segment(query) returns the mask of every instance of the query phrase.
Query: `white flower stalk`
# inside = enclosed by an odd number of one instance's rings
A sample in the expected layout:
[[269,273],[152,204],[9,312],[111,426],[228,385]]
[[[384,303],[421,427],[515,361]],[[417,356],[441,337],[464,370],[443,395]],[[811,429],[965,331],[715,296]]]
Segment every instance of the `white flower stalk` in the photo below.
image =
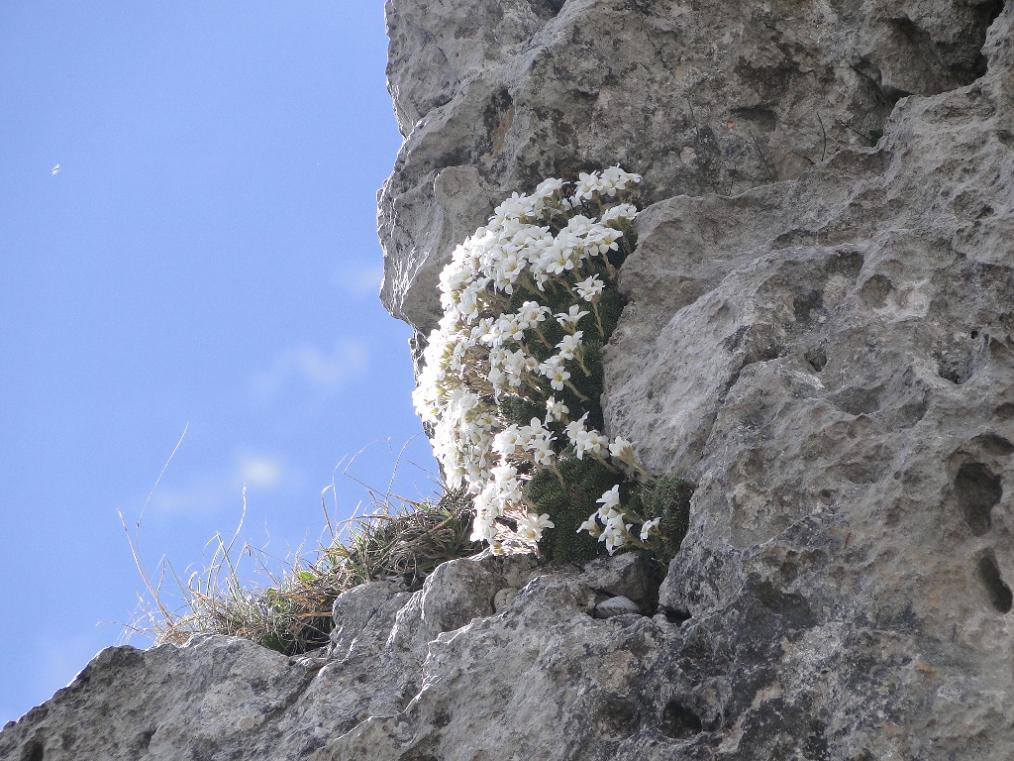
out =
[[658,528],[661,518],[655,518],[646,521],[642,524],[640,534],[640,539],[642,542],[646,542],[650,540],[652,536],[660,533]]
[[539,371],[548,379],[552,389],[562,391],[571,376],[570,372],[566,370],[564,360],[561,356],[557,355],[552,357],[540,364]]
[[[495,553],[530,551],[553,522],[525,500],[526,483],[544,469],[563,479],[557,460],[573,451],[576,458],[607,458],[632,467],[632,454],[613,441],[586,427],[589,400],[574,384],[575,366],[588,376],[582,319],[594,313],[599,338],[605,335],[597,307],[622,252],[638,210],[615,196],[640,182],[640,177],[613,166],[602,171],[582,174],[575,185],[554,177],[544,180],[531,194],[514,193],[499,204],[488,222],[452,251],[451,260],[439,275],[440,303],[444,312],[423,353],[423,367],[411,399],[418,414],[430,427],[433,448],[449,487],[463,487],[473,498],[476,513],[472,537],[489,543]],[[583,528],[601,539],[610,551],[630,541],[629,527],[617,508],[585,523]],[[507,410],[518,403],[545,407],[544,421],[534,417],[527,426],[508,419]],[[546,337],[558,333],[551,316],[566,334],[553,345]],[[567,310],[554,315],[548,301],[558,305],[562,299]],[[562,424],[567,436],[554,434]]]
[[599,516],[605,521],[609,519],[608,516],[615,512],[620,507],[619,485],[615,485],[609,490],[604,493],[596,502],[601,505],[598,512]]
[[549,528],[554,528],[555,525],[547,514],[542,514],[536,517],[531,515],[524,515],[519,519],[517,533],[521,540],[537,544],[541,539],[544,529]]
[[608,446],[610,456],[617,461],[633,468],[637,468],[638,464],[632,443],[622,437],[616,437]]
[[629,532],[630,524],[624,524],[621,518],[607,523],[602,533],[597,540],[604,541],[607,551],[610,555],[614,554],[615,550],[624,546],[628,543]]
[[562,401],[557,400],[551,396],[546,403],[546,418],[547,422],[561,422],[566,419],[570,411],[566,404]]
[[594,304],[598,302],[605,287],[605,283],[596,275],[593,275],[575,284],[574,290],[581,299],[590,303]]
[[633,221],[637,217],[639,212],[633,204],[626,203],[619,204],[608,209],[603,213],[600,219],[603,224],[608,224],[612,222],[620,223]]
[[580,351],[582,344],[583,331],[575,331],[577,332],[564,337],[556,347],[558,351],[558,356],[566,360],[573,360]]
[[557,322],[566,330],[570,332],[575,332],[581,319],[590,313],[585,310],[581,310],[578,305],[572,305],[566,313],[559,313],[555,315]]
[[587,532],[594,538],[599,537],[602,532],[602,528],[598,523],[596,514],[592,514],[577,529],[576,533]]

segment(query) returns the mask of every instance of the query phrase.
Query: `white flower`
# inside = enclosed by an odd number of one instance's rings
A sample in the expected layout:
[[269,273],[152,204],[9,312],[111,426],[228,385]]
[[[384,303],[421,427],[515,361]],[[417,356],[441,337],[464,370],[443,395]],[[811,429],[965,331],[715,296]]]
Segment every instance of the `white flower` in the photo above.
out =
[[522,540],[537,543],[541,540],[542,535],[544,528],[554,528],[555,524],[550,519],[548,514],[542,514],[537,517],[526,515],[520,518],[518,522],[517,534]]
[[605,254],[609,251],[614,251],[619,249],[618,239],[623,236],[622,232],[605,226],[597,225],[586,236],[586,248],[592,254]]
[[543,252],[539,260],[539,264],[546,272],[556,275],[560,275],[574,268],[578,259],[576,248],[568,243],[561,235]]
[[517,425],[510,425],[493,437],[492,449],[502,457],[505,458],[512,456],[521,443],[520,433]]
[[548,307],[540,305],[536,302],[532,301],[526,301],[522,305],[517,314],[517,321],[520,326],[529,329],[537,327],[538,323],[544,321],[551,311]]
[[594,173],[580,173],[575,189],[574,199],[578,200],[585,199],[590,199],[600,187],[600,175],[595,171]]
[[507,377],[499,368],[492,367],[486,376],[491,385],[494,393],[494,398],[498,399],[500,395],[507,389],[508,382]]
[[609,554],[612,555],[616,549],[624,546],[627,542],[627,531],[631,528],[620,520],[618,521],[610,521],[605,527],[602,533],[599,537],[599,541],[604,541]]
[[603,530],[596,519],[596,514],[593,514],[577,528],[577,533],[584,531],[588,533],[593,537],[598,537]]
[[491,474],[494,478],[494,486],[496,490],[495,498],[502,509],[505,504],[522,501],[522,485],[515,467],[508,465],[501,465],[491,469]]
[[552,432],[543,427],[542,422],[537,418],[533,418],[529,425],[520,429],[520,446],[531,455],[532,460],[538,465],[543,466],[550,464],[555,456],[552,446],[552,442],[555,438]]
[[534,203],[532,198],[514,192],[509,198],[504,200],[494,211],[495,218],[517,218],[534,215]]
[[574,290],[581,299],[593,303],[597,301],[605,287],[604,283],[597,275],[593,275],[579,282],[574,285]]
[[561,401],[557,401],[554,397],[550,397],[546,403],[547,414],[546,417],[547,422],[560,421],[569,414],[569,409],[565,403]]
[[660,522],[661,518],[654,518],[643,523],[641,527],[640,536],[641,541],[648,541],[651,535],[658,533],[658,526]]
[[556,455],[551,445],[551,438],[546,438],[533,440],[532,444],[529,449],[534,463],[540,466],[547,466],[551,464]]
[[564,362],[562,358],[558,356],[554,356],[539,365],[539,369],[542,374],[550,380],[551,387],[556,390],[562,390],[571,375],[564,367]]
[[565,183],[562,179],[552,178],[547,178],[538,185],[533,195],[537,197],[542,198],[550,196],[562,189]]
[[580,349],[582,342],[581,340],[583,335],[583,331],[576,331],[575,333],[565,336],[556,347],[559,351],[559,356],[566,360],[570,360],[574,359],[575,355]]
[[591,230],[595,228],[595,220],[582,214],[576,214],[567,220],[567,225],[564,229],[564,233],[576,238],[586,235]]
[[569,331],[573,331],[577,329],[578,324],[583,317],[589,314],[589,311],[580,310],[580,306],[575,304],[570,307],[568,312],[555,314],[555,316],[559,324],[565,329]]
[[493,500],[493,487],[490,483],[480,494],[476,495],[473,501],[473,506],[476,513],[473,523],[473,530],[469,541],[477,541],[481,540],[490,541],[495,533],[495,521],[499,514],[499,511]]
[[610,196],[614,195],[619,191],[626,189],[632,184],[640,183],[642,179],[640,175],[626,172],[617,165],[603,170],[599,181],[600,189],[604,194]]
[[593,430],[585,430],[580,432],[572,439],[575,449],[575,454],[578,459],[583,459],[585,452],[595,456],[603,456],[607,449],[608,439],[600,433]]
[[569,423],[565,427],[565,431],[568,438],[573,442],[581,432],[585,431],[585,422],[588,416],[587,411],[582,417]]
[[613,442],[609,444],[609,452],[611,457],[616,460],[632,467],[637,467],[638,462],[631,442],[621,437],[616,437]]
[[638,212],[635,206],[628,203],[616,205],[606,210],[601,217],[601,221],[604,225],[609,222],[620,220],[632,220],[637,217]]
[[604,511],[608,511],[619,507],[620,502],[619,489],[619,485],[614,485],[611,489],[603,493],[601,497],[596,502],[600,504],[599,515]]

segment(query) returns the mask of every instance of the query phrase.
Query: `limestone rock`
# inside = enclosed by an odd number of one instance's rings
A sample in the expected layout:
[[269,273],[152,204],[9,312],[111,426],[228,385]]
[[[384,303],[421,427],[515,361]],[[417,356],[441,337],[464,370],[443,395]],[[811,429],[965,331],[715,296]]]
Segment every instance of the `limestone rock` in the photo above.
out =
[[[678,746],[664,735],[665,720],[665,672],[644,680],[643,670],[654,666],[673,645],[677,627],[641,616],[618,625],[591,617],[598,594],[590,585],[603,573],[602,562],[589,572],[570,567],[527,573],[528,559],[455,560],[438,568],[420,592],[407,597],[393,585],[377,582],[334,606],[343,621],[362,620],[366,629],[387,634],[379,651],[335,649],[323,668],[310,669],[248,641],[218,636],[198,637],[189,647],[163,646],[142,652],[126,646],[103,651],[71,685],[0,733],[0,759],[175,761],[179,759],[362,760],[513,758],[517,753],[548,760],[572,758],[573,744],[559,742],[561,732],[587,751],[585,758],[621,745],[630,732],[649,732],[630,747]],[[495,615],[488,605],[496,587],[527,576],[513,603]],[[426,636],[399,635],[413,621]],[[403,604],[394,621],[383,612],[400,600]],[[457,613],[447,607],[455,598],[463,601]]]
[[428,642],[441,632],[458,629],[474,618],[486,616],[493,612],[493,598],[498,589],[498,578],[479,563],[467,559],[444,562],[427,578],[421,590],[413,594],[404,606],[397,612],[390,638],[391,644],[405,649]]
[[331,657],[345,658],[356,655],[371,655],[382,649],[398,612],[410,598],[410,593],[401,590],[400,585],[386,581],[374,581],[355,587],[336,598],[331,610],[335,625],[331,633]]
[[594,612],[595,618],[607,619],[622,615],[641,615],[641,610],[637,603],[624,595],[607,598],[595,606]]
[[493,605],[495,612],[500,613],[511,603],[516,596],[518,591],[516,587],[504,587],[497,591],[494,596]]
[[584,573],[589,585],[601,592],[614,596],[622,596],[652,608],[657,601],[657,592],[664,573],[660,563],[644,553],[630,552],[610,558],[604,557],[593,561],[586,565]]
[[486,219],[495,200],[551,176],[574,176],[578,170],[619,163],[644,175],[645,198],[654,202],[676,194],[737,193],[759,184],[793,178],[844,149],[877,144],[896,101],[909,94],[931,95],[970,83],[985,70],[980,51],[986,28],[1001,5],[994,0],[908,0],[804,3],[787,0],[760,3],[664,0],[386,0],[390,38],[389,84],[405,143],[380,198],[379,230],[385,251],[384,302],[392,312],[426,333],[437,320],[436,277],[454,246]]

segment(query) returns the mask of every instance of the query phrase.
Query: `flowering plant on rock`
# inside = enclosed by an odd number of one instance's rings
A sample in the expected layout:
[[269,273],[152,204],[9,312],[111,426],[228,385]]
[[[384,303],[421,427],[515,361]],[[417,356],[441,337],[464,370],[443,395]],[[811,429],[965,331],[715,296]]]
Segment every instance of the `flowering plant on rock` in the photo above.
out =
[[620,437],[610,439],[601,432],[602,353],[624,304],[615,286],[619,266],[636,246],[633,224],[638,208],[625,200],[642,178],[617,167],[580,175],[576,184],[553,178],[544,181],[529,195],[513,194],[498,206],[488,222],[457,247],[439,279],[442,319],[429,336],[413,400],[418,413],[431,427],[433,447],[449,488],[467,490],[475,511],[472,538],[487,542],[496,553],[543,552],[559,560],[589,557],[602,547],[611,554],[620,547],[662,548],[675,530],[685,531],[685,515],[666,501],[650,497],[660,491],[639,462],[632,443]]

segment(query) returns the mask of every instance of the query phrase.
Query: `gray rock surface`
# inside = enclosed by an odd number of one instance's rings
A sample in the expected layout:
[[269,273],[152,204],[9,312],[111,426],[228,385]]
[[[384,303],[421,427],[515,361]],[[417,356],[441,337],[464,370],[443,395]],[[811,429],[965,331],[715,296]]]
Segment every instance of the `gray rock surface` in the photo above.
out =
[[[635,0],[390,0],[391,86],[406,142],[380,201],[388,306],[424,331],[435,316],[434,278],[450,247],[484,219],[494,198],[550,175],[617,162],[646,175],[638,249],[621,270],[621,286],[629,301],[607,353],[605,407],[609,433],[630,437],[651,469],[696,480],[688,537],[664,577],[637,555],[624,555],[579,567],[537,568],[523,557],[456,561],[440,567],[417,592],[381,581],[344,595],[335,604],[336,630],[327,654],[291,660],[239,640],[206,636],[185,647],[104,650],[68,688],[0,733],[1,761],[126,760],[612,761],[1010,761],[1014,756],[1014,53],[1014,7],[955,0],[736,3]],[[622,594],[645,615],[597,619],[596,605]]]
[[644,194],[650,202],[679,194],[736,193],[762,183],[793,178],[841,150],[877,144],[897,99],[909,94],[931,95],[971,83],[986,67],[980,50],[987,26],[1001,4],[992,0],[857,0],[853,2],[630,0],[386,0],[390,38],[389,82],[404,142],[392,174],[380,196],[379,230],[385,250],[384,302],[392,312],[426,332],[437,320],[436,277],[454,246],[486,219],[496,200],[549,176],[575,176],[578,170],[619,163],[644,175]]
[[[337,632],[363,621],[369,647],[347,646],[347,636],[338,634],[321,667],[305,668],[310,659],[287,658],[245,640],[205,635],[184,648],[168,645],[144,651],[125,646],[104,650],[68,687],[0,733],[0,759],[7,761],[122,760],[177,761],[181,759],[368,760],[515,758],[572,759],[574,747],[558,741],[559,734],[594,733],[577,741],[593,759],[627,741],[624,732],[665,721],[665,669],[645,681],[644,668],[654,667],[679,638],[679,628],[664,618],[628,617],[619,625],[592,617],[600,594],[595,587],[610,564],[618,577],[630,563],[623,558],[595,563],[587,572],[579,568],[534,569],[527,558],[493,558],[447,562],[427,579],[421,591],[408,595],[390,583],[374,583],[342,596],[335,606]],[[674,749],[680,744],[653,728],[635,747],[658,744]],[[502,589],[518,590],[503,611],[494,615],[490,600]],[[552,749],[538,726],[553,722]]]
[[625,596],[620,595],[608,598],[597,604],[594,609],[593,614],[596,618],[605,619],[611,618],[622,615],[641,615],[641,609],[639,605],[629,598]]

